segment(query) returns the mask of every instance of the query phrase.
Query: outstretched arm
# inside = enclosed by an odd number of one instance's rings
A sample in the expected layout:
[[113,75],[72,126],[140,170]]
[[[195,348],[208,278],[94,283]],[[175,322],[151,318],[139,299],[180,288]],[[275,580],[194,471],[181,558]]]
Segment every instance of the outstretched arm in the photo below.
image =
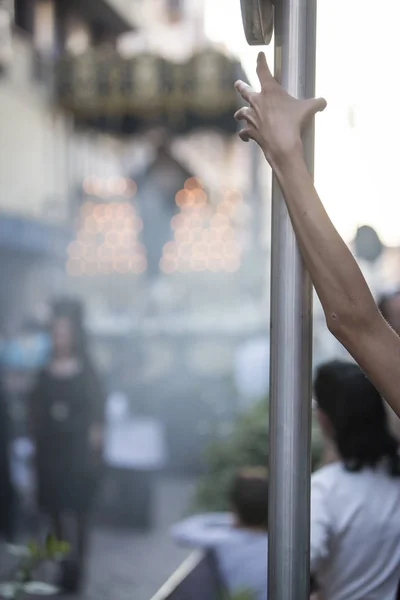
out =
[[211,548],[216,544],[220,543],[230,538],[234,523],[232,515],[227,513],[209,513],[209,514],[193,516],[173,526],[171,530],[171,534],[176,543],[185,546],[195,548]]
[[298,100],[288,95],[272,76],[263,53],[259,54],[257,70],[261,85],[261,92],[257,93],[243,82],[237,82],[236,88],[249,105],[236,113],[237,120],[244,120],[246,124],[239,134],[245,142],[252,138],[259,144],[272,168],[279,183],[287,205],[303,258],[323,307],[329,329],[351,354],[395,411],[400,417],[400,339],[381,316],[365,280],[355,260],[329,218],[318,196],[304,160],[301,134],[318,111],[324,110],[326,104],[324,100]]

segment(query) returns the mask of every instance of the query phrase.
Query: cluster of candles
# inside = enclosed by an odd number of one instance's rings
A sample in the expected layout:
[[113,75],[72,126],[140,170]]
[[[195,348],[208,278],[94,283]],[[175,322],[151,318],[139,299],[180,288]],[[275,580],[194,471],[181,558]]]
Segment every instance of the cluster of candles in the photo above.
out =
[[194,271],[201,272],[207,271],[216,272],[235,272],[240,268],[241,262],[242,248],[237,239],[233,223],[235,216],[242,201],[241,194],[234,190],[226,191],[221,202],[214,208],[208,203],[207,196],[201,183],[197,178],[190,178],[185,183],[184,188],[177,192],[175,200],[181,212],[172,218],[171,226],[174,232],[174,240],[165,244],[160,262],[160,269],[167,274],[179,272],[185,273]]
[[134,208],[129,202],[111,203],[96,203],[92,201],[86,201],[81,208],[77,237],[75,241],[71,243],[68,249],[68,256],[67,271],[72,276],[81,276],[108,275],[113,273],[128,274],[126,273],[141,274],[147,269],[146,249],[137,239],[143,228],[143,222],[136,214]]

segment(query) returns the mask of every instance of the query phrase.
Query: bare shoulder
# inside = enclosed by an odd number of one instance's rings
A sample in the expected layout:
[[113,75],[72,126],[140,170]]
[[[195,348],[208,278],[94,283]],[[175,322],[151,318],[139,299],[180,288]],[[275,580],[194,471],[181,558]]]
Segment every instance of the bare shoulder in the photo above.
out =
[[394,411],[400,417],[400,338],[379,313],[368,326],[359,331],[355,331],[345,345],[365,373]]

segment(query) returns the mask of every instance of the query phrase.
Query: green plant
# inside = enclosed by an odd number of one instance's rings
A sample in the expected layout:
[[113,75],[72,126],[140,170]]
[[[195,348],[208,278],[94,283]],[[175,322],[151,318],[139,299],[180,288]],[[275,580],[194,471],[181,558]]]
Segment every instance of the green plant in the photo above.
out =
[[40,566],[47,562],[56,562],[61,560],[68,554],[70,549],[67,543],[62,541],[58,541],[53,535],[48,535],[45,542],[42,546],[33,541],[23,546],[8,545],[8,550],[17,560],[16,564],[0,584],[0,599],[9,600],[18,600],[26,595],[40,596],[54,595],[59,591],[56,587],[44,582],[34,580],[34,576]]
[[221,600],[254,600],[254,594],[248,591],[239,591],[232,596],[232,595],[223,597]]
[[[195,510],[210,511],[222,511],[229,510],[229,490],[232,480],[238,469],[249,466],[268,466],[268,400],[263,400],[255,405],[246,413],[237,418],[232,435],[222,440],[215,440],[206,451],[207,472],[198,485],[195,497]],[[320,461],[322,450],[322,443],[315,424],[313,424],[312,447],[312,464],[314,469]]]

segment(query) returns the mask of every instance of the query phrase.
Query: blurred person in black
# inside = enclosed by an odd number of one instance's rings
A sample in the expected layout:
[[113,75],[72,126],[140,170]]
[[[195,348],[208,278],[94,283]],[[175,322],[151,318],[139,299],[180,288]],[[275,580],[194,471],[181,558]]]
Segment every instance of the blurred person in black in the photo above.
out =
[[14,487],[12,483],[9,457],[10,425],[5,396],[2,386],[0,386],[0,533],[7,541],[11,541],[15,532],[16,502],[17,499]]
[[31,398],[32,417],[37,456],[36,464],[38,484],[38,503],[41,510],[51,517],[55,535],[61,540],[68,540],[65,518],[72,515],[76,528],[76,542],[70,559],[64,562],[59,586],[70,592],[78,591],[82,583],[88,535],[88,519],[95,496],[102,463],[102,438],[104,419],[104,394],[97,375],[89,357],[83,325],[82,310],[79,303],[68,301],[55,304],[51,328],[52,352],[49,362],[39,374]]

